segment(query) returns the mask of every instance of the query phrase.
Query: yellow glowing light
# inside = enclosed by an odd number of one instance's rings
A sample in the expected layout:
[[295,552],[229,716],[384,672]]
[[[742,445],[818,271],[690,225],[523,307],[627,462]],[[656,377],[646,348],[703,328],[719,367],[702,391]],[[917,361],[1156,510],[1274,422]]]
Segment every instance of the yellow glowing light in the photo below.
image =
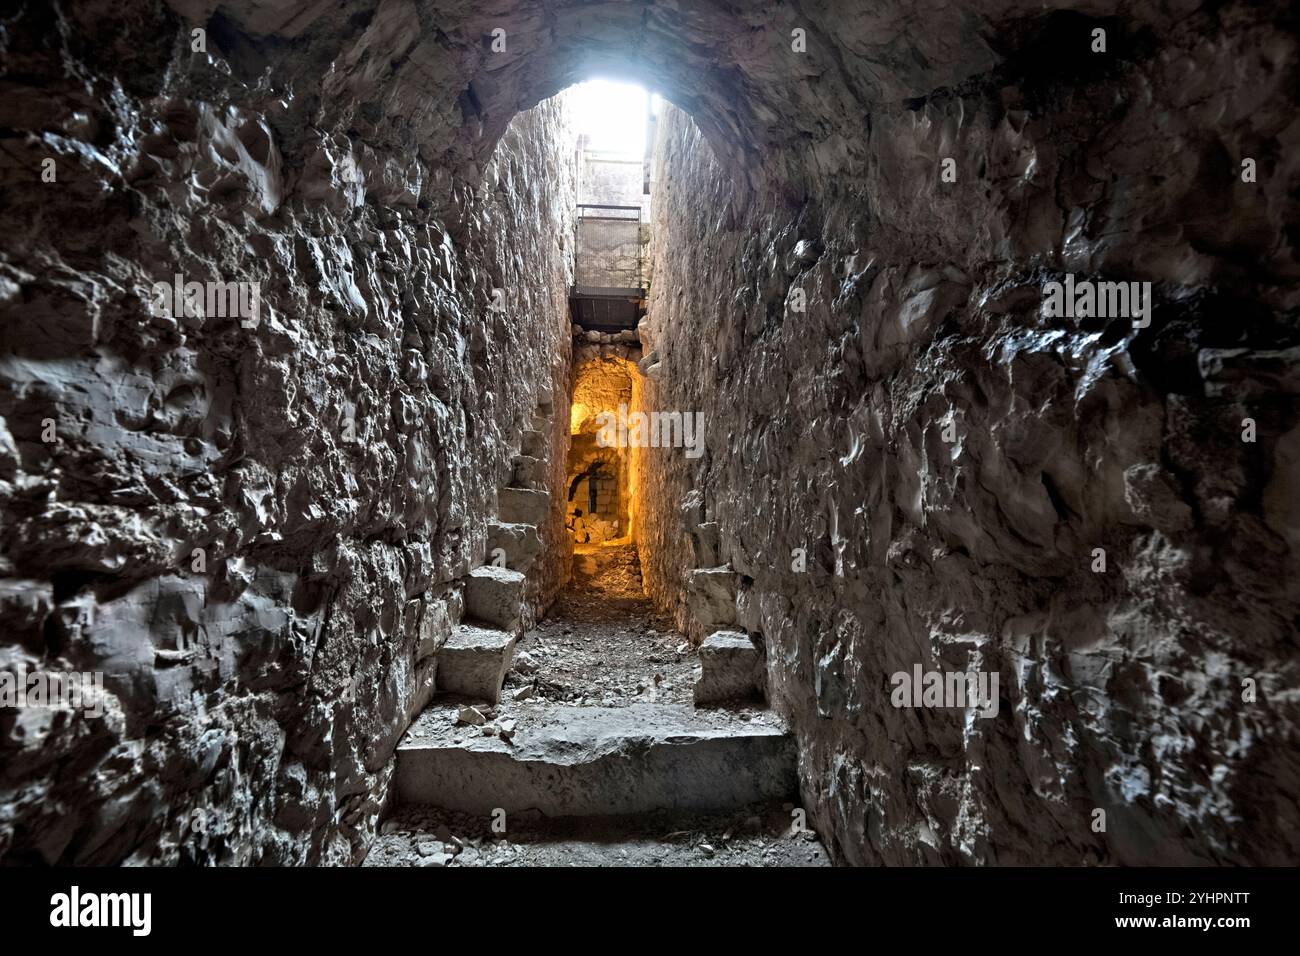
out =
[[575,435],[579,433],[583,423],[591,413],[587,405],[580,403],[574,403],[571,407],[571,434]]

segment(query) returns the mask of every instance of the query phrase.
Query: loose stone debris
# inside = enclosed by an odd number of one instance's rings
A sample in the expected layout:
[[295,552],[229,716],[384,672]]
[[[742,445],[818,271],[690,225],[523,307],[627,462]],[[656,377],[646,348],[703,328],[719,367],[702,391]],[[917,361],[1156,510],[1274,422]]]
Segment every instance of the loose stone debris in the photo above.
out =
[[[731,812],[685,813],[660,812],[632,817],[604,817],[545,819],[533,813],[507,816],[507,834],[493,834],[491,818],[427,808],[405,808],[390,819],[365,862],[366,866],[399,866],[443,865],[457,867],[598,866],[668,866],[672,867],[755,866],[827,867],[831,861],[814,832],[790,833],[791,814],[777,801],[737,808]],[[432,863],[425,863],[418,847],[444,848],[449,841],[439,835],[436,844],[428,838],[439,833],[454,834],[459,841]]]

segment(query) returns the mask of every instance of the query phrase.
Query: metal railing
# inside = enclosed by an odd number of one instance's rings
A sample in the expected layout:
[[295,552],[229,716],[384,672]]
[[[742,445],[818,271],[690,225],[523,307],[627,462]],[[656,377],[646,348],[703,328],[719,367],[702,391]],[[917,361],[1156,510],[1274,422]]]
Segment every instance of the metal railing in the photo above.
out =
[[[641,217],[641,207],[637,205],[619,205],[578,203],[577,208],[577,220],[625,221],[630,220],[639,222]],[[600,210],[608,212],[620,212],[631,213],[631,215],[597,215],[585,214],[582,210]]]

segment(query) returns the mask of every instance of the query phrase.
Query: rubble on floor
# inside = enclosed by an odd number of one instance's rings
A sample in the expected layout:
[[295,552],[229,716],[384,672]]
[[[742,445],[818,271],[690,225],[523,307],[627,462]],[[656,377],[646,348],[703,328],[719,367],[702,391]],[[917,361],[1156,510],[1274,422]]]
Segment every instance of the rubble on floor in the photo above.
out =
[[627,544],[581,549],[575,554],[575,580],[561,594],[542,623],[521,637],[516,647],[513,666],[506,676],[503,698],[515,699],[520,692],[539,701],[552,701],[577,706],[621,707],[637,703],[690,703],[697,653],[684,636],[674,631],[670,619],[656,611],[641,591],[640,569],[635,546]]
[[422,807],[402,808],[384,824],[364,866],[524,867],[529,866],[754,866],[825,867],[831,864],[815,832],[797,826],[796,807],[786,802],[765,802],[725,812],[705,813],[660,812],[629,817],[573,817],[549,820],[534,813],[507,814],[504,834],[492,832],[493,818]]

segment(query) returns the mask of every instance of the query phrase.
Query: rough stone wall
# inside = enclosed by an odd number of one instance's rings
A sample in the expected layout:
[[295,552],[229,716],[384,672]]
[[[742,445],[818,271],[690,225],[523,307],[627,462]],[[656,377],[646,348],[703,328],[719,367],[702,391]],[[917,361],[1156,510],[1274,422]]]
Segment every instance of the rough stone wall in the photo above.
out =
[[[683,573],[719,560],[736,569],[740,623],[766,638],[773,703],[790,718],[801,745],[801,787],[823,837],[845,863],[1293,863],[1299,857],[1296,646],[1300,452],[1295,209],[1297,158],[1295,35],[1262,8],[1232,5],[1170,18],[1154,31],[1107,19],[1112,57],[1089,59],[1089,20],[1067,12],[1018,21],[997,37],[1013,51],[988,74],[916,98],[879,102],[864,125],[865,164],[848,175],[750,190],[680,112],[662,118],[653,220],[655,276],[642,343],[660,367],[640,384],[643,407],[703,412],[708,452],[697,462],[662,452],[641,456],[644,508],[638,528],[648,592],[684,624]],[[1053,318],[1043,313],[1043,283],[1065,275],[1153,282],[1156,306],[1148,329],[1127,319]],[[921,665],[927,670],[997,672],[999,713],[892,707],[890,675]],[[707,525],[717,531],[720,554],[699,554]],[[1258,182],[1241,181],[1244,157],[1258,160]],[[956,182],[941,181],[943,158],[955,158]],[[1244,418],[1256,423],[1255,442],[1243,441]]]
[[[366,50],[388,49],[414,8],[395,3],[364,27],[343,28],[349,76],[323,69],[319,49],[268,44],[218,15],[207,21],[207,52],[192,52],[188,24],[162,5],[27,4],[3,14],[0,187],[0,666],[104,672],[104,716],[34,708],[0,712],[0,862],[341,863],[356,859],[371,834],[386,789],[395,742],[433,687],[437,649],[461,611],[457,579],[482,560],[486,519],[541,395],[564,402],[570,348],[565,303],[574,195],[572,145],[556,104],[517,116],[490,161],[451,170],[431,162],[459,134],[461,117],[442,117],[444,137],[427,156],[411,124],[376,128],[366,100],[396,66]],[[171,317],[151,309],[150,286],[180,273],[186,281],[259,281],[259,324],[208,315]],[[557,469],[563,474],[564,423],[556,423]],[[552,592],[568,569],[545,568]],[[558,502],[549,538],[562,542]],[[55,182],[42,181],[45,160],[54,159]]]
[[[528,595],[534,621],[542,617],[571,577],[573,561],[573,540],[567,525],[567,512],[564,494],[559,492],[567,477],[571,440],[569,422],[569,390],[574,349],[570,335],[562,334],[550,358],[549,405],[544,403],[536,412],[543,425],[549,417],[549,426],[541,429],[547,436],[548,467],[546,485],[551,492],[549,519],[540,530],[541,546],[538,559],[528,570]],[[532,318],[540,324],[549,324],[551,317],[557,317],[561,323],[568,323],[568,287],[572,280],[572,262],[565,249],[565,260],[552,262],[557,281],[563,268],[565,282],[556,281],[550,288],[549,301],[539,307]],[[569,181],[562,186],[570,203],[566,213],[570,228],[572,224],[573,183]],[[568,173],[560,168],[556,178],[563,179]]]

